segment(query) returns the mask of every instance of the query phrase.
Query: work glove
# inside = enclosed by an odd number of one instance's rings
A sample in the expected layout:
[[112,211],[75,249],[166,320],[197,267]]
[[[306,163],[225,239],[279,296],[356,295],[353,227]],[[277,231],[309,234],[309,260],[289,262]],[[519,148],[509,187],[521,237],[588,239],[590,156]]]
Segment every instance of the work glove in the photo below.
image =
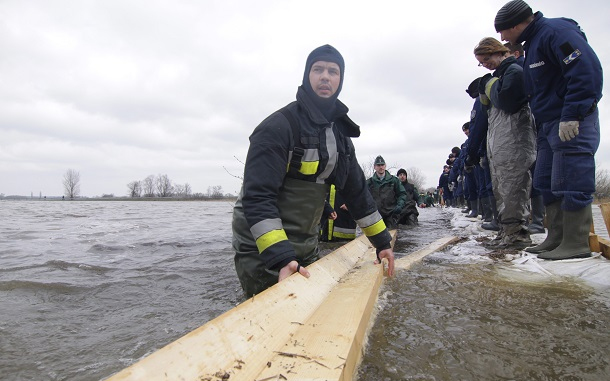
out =
[[459,182],[463,182],[463,175],[459,175],[461,176],[458,176],[457,181]]
[[453,191],[455,187],[455,182],[452,182],[448,184],[448,189],[451,191]]
[[559,123],[559,136],[562,142],[569,141],[574,138],[579,134],[579,121],[565,121]]
[[466,165],[464,166],[472,167],[479,163],[480,161],[480,157],[467,155],[467,156],[464,163]]

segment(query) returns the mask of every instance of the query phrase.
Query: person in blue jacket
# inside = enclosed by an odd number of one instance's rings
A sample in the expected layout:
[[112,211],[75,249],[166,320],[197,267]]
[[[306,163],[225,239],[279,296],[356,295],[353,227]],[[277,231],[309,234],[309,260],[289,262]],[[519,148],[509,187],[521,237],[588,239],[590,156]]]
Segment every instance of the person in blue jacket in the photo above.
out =
[[451,203],[452,197],[452,193],[449,182],[449,174],[451,169],[450,165],[446,164],[443,168],[443,172],[439,178],[439,184],[437,188],[439,192],[439,196],[442,197],[440,202],[441,206],[449,207]]
[[465,161],[465,166],[472,168],[479,180],[479,196],[480,204],[483,210],[482,216],[483,220],[481,227],[486,230],[499,231],[498,216],[491,178],[489,163],[487,159],[487,153],[486,138],[488,130],[488,122],[487,113],[483,109],[479,97],[479,93],[480,77],[472,81],[466,90],[467,94],[475,100],[471,111],[467,153]]
[[501,39],[513,43],[524,43],[525,54],[524,71],[525,90],[537,125],[537,155],[533,186],[541,190],[546,210],[549,231],[544,242],[526,250],[538,254],[539,258],[556,260],[591,256],[588,240],[592,217],[591,205],[595,188],[595,154],[598,148],[600,139],[599,112],[597,106],[602,96],[603,76],[601,63],[588,42],[586,36],[576,21],[566,18],[545,18],[541,12],[533,13],[528,4],[521,0],[514,0],[507,3],[498,11],[494,22],[496,31],[500,33]]

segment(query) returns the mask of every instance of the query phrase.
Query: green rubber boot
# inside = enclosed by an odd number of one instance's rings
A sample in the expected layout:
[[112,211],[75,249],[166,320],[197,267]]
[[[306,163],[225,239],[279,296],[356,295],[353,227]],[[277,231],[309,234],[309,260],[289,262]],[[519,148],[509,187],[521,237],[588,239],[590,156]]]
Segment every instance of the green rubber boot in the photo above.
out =
[[592,221],[592,214],[591,205],[589,205],[577,211],[563,211],[563,238],[561,244],[553,250],[541,253],[537,257],[542,259],[557,260],[576,258],[583,258],[588,257],[592,254],[589,245],[589,234]]
[[563,237],[563,212],[560,207],[562,201],[560,200],[545,206],[548,233],[544,241],[540,244],[536,246],[526,248],[525,251],[534,254],[540,254],[555,249],[561,244]]

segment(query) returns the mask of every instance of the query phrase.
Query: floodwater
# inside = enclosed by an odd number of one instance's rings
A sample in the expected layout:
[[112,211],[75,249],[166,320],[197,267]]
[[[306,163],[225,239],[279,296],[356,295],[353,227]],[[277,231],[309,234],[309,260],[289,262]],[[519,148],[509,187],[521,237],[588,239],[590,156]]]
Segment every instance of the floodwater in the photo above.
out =
[[[234,270],[231,248],[231,203],[225,202],[29,201],[0,201],[0,380],[102,380],[244,301]],[[610,289],[593,287],[569,278],[548,282],[507,275],[512,263],[492,259],[472,240],[431,256],[383,285],[380,308],[358,376],[362,380],[607,380],[610,373],[610,334]],[[442,236],[460,234],[463,230],[453,226],[454,214],[442,209],[423,209],[419,227],[400,231],[396,247],[397,256],[403,256]],[[605,229],[596,222],[598,234]]]

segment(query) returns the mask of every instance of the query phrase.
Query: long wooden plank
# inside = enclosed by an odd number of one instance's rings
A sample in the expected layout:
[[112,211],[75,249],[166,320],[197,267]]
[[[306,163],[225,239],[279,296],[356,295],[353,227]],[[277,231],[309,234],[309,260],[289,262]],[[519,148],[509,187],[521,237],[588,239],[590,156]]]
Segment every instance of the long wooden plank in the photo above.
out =
[[352,241],[319,260],[308,268],[311,275],[309,279],[295,275],[245,302],[113,376],[108,380],[216,380],[220,376],[229,375],[231,380],[240,379],[253,380],[266,366],[267,361],[261,361],[262,358],[270,358],[290,339],[301,323],[307,320],[337,284],[372,247],[364,235]]
[[606,228],[607,232],[610,236],[610,203],[604,203],[599,205],[600,210],[601,208],[601,212]]
[[[384,278],[382,266],[374,265],[375,252],[366,238],[361,237],[336,250],[309,267],[310,279],[295,275],[238,306],[113,376],[109,380],[188,380],[207,381],[227,379],[234,380],[309,379],[351,380],[361,359],[368,330],[370,328],[380,286]],[[413,263],[426,255],[447,245],[455,239],[445,238],[397,262],[399,268],[406,268],[405,259],[412,257],[408,262]]]
[[[295,379],[351,380],[354,376],[363,354],[366,338],[373,321],[373,314],[383,277],[379,266],[374,266],[371,261],[374,257],[374,251],[371,251],[369,259],[365,256],[356,267],[358,271],[351,272],[329,295],[324,302],[312,316],[268,363],[268,367],[255,380]],[[441,249],[458,240],[456,237],[445,237],[434,242],[426,247],[396,261],[396,269],[406,269],[429,254]]]
[[440,239],[419,250],[414,252],[409,255],[399,259],[395,261],[395,270],[407,269],[415,263],[419,261],[428,255],[434,252],[442,249],[453,243],[457,242],[460,238],[452,236],[448,236]]
[[268,362],[268,367],[257,376],[255,380],[287,379],[351,380],[361,358],[365,340],[383,277],[382,267],[373,264],[374,252],[372,252],[368,259],[358,265],[358,270],[351,273],[331,292],[325,301],[295,334]]

